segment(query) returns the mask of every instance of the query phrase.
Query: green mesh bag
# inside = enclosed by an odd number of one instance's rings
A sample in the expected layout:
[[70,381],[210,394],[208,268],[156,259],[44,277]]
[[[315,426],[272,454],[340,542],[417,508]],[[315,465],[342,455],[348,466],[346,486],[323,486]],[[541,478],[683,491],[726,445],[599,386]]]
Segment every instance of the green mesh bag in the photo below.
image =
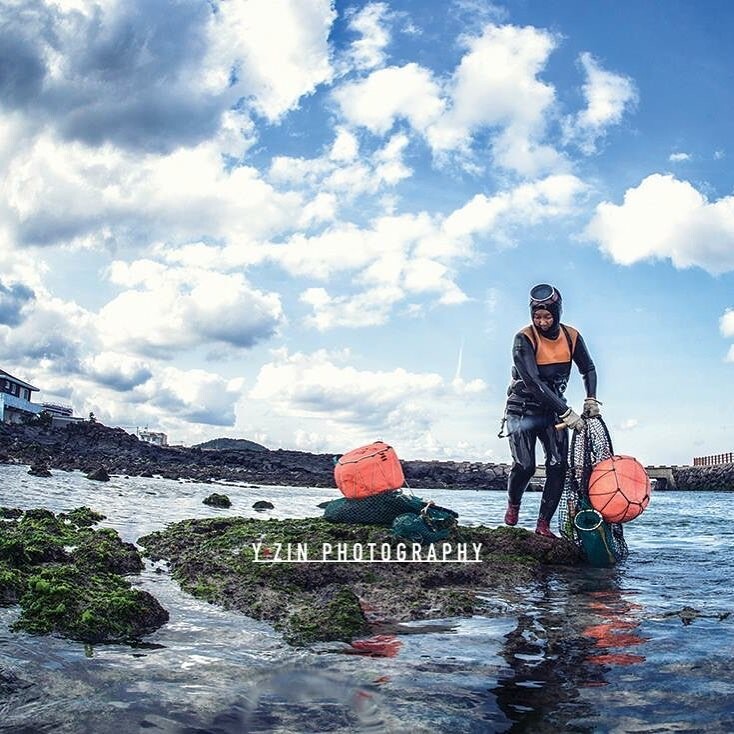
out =
[[430,543],[444,540],[450,536],[450,525],[441,529],[437,527],[440,523],[446,525],[446,521],[427,521],[424,516],[419,515],[412,513],[407,513],[396,517],[392,524],[392,533],[399,538],[416,542],[425,543]]
[[328,503],[324,509],[324,518],[332,522],[342,523],[380,525],[389,527],[397,517],[404,514],[423,515],[433,523],[452,525],[456,523],[459,514],[452,510],[435,505],[418,497],[406,495],[399,490],[359,499],[339,498]]

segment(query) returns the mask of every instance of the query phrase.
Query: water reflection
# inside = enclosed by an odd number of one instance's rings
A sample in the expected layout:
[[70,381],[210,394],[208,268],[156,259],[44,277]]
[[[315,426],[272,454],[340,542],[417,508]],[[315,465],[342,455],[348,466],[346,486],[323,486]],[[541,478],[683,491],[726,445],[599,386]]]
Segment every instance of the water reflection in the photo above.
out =
[[600,622],[588,625],[583,631],[583,635],[594,640],[595,649],[587,658],[588,662],[599,665],[630,665],[644,662],[646,658],[641,654],[630,652],[627,648],[633,648],[646,642],[649,638],[641,635],[638,631],[642,606],[625,598],[618,587],[590,591],[587,603],[589,609],[601,618]]
[[610,666],[631,665],[646,661],[639,647],[648,640],[638,631],[640,606],[620,587],[618,571],[611,569],[580,569],[573,574],[548,575],[523,590],[522,604],[525,611],[518,615],[516,628],[506,636],[502,654],[507,665],[503,671],[493,692],[509,723],[507,732],[597,731],[599,714],[586,690],[606,686]]

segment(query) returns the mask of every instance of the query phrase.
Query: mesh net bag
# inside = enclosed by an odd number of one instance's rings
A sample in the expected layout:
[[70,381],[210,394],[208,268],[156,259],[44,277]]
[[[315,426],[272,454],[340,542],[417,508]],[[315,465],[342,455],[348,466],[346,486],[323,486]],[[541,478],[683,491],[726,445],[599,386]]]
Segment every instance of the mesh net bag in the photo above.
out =
[[451,522],[434,520],[426,515],[419,515],[412,513],[406,513],[396,517],[392,524],[392,532],[396,537],[421,543],[433,543],[444,540],[450,536],[450,532],[454,522],[452,517]]
[[569,451],[569,465],[558,513],[559,530],[563,536],[573,541],[581,548],[589,563],[595,566],[610,566],[629,555],[621,523],[607,523],[589,502],[589,479],[595,465],[614,456],[612,442],[607,428],[601,416],[585,419],[585,427],[580,431],[573,431]]
[[396,518],[407,513],[426,518],[435,530],[455,525],[459,514],[450,509],[441,507],[429,501],[398,491],[393,491],[359,499],[338,498],[328,503],[324,509],[324,518],[332,522],[343,523],[391,526]]

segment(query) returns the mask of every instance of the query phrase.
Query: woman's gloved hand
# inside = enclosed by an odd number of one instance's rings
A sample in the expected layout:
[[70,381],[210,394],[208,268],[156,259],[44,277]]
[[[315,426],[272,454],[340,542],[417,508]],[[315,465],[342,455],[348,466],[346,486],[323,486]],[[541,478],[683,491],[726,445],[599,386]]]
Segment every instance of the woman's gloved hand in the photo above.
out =
[[559,417],[565,426],[573,430],[580,430],[584,428],[584,420],[570,408]]
[[603,404],[594,397],[587,397],[584,401],[582,415],[586,418],[597,417],[601,415],[599,406]]

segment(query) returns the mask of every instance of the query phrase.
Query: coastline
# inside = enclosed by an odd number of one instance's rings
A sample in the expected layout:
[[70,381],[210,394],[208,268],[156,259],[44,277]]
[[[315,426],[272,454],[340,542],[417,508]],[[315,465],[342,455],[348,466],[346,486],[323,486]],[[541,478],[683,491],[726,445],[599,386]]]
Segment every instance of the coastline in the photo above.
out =
[[[102,468],[108,473],[135,476],[159,476],[172,480],[186,479],[208,483],[226,482],[265,485],[333,487],[334,455],[287,450],[205,449],[177,446],[161,447],[146,443],[120,428],[112,428],[97,422],[84,421],[64,427],[54,428],[0,423],[0,463],[28,464],[60,470],[80,470],[90,474]],[[506,491],[509,464],[496,463],[414,460],[402,460],[406,484],[413,489],[442,488]],[[675,487],[662,480],[656,480],[655,491],[678,491],[695,490],[734,491],[734,463],[712,466],[678,466],[669,468]],[[542,466],[529,489],[538,490],[542,482]]]

